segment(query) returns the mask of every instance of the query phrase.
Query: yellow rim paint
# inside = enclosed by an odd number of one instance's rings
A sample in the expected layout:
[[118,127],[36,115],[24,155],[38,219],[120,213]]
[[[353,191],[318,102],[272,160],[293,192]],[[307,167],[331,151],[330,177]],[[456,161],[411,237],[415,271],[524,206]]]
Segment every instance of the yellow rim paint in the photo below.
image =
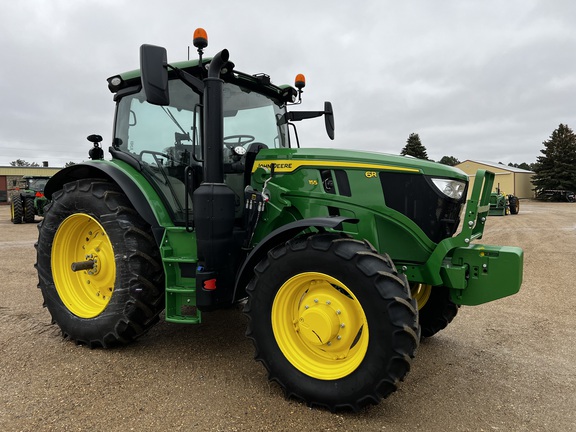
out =
[[324,380],[335,380],[351,374],[362,362],[367,352],[369,336],[367,320],[362,307],[354,295],[346,286],[336,279],[323,273],[308,272],[296,275],[285,282],[276,294],[271,311],[272,327],[277,344],[288,361],[301,372],[313,378]]
[[427,284],[416,283],[411,285],[411,294],[413,298],[417,301],[418,310],[421,310],[425,305],[429,299],[431,294],[432,286]]
[[[66,218],[57,229],[51,251],[52,255],[51,264],[54,283],[61,300],[68,310],[75,315],[82,318],[93,318],[102,313],[109,303],[114,290],[114,286],[116,275],[116,265],[112,244],[106,232],[97,220],[87,214],[77,213]],[[93,269],[72,271],[72,263],[93,262]]]
[[394,166],[390,165],[349,162],[328,161],[308,160],[303,161],[289,159],[291,160],[260,160],[255,162],[252,172],[254,172],[259,168],[270,168],[273,162],[275,165],[275,172],[285,173],[294,171],[299,168],[304,167],[328,167],[336,169],[341,168],[351,168],[363,170],[383,170],[409,172],[419,172],[418,169]]

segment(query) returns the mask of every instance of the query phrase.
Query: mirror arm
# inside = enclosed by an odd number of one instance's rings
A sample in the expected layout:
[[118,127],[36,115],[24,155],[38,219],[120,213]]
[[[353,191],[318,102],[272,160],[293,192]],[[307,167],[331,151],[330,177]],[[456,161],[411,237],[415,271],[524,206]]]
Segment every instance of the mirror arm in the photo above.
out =
[[168,65],[169,68],[175,71],[179,79],[185,84],[192,89],[197,91],[201,93],[204,91],[204,82],[198,78],[192,75],[187,72],[177,68],[171,65]]

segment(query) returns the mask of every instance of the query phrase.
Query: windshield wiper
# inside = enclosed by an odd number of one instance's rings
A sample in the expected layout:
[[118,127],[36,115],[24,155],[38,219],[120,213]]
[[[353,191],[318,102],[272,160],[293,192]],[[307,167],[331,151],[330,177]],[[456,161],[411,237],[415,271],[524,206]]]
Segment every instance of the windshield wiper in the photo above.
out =
[[167,115],[175,124],[181,131],[184,134],[189,136],[182,126],[179,124],[177,120],[174,116],[168,109],[163,106],[161,106],[161,107]]

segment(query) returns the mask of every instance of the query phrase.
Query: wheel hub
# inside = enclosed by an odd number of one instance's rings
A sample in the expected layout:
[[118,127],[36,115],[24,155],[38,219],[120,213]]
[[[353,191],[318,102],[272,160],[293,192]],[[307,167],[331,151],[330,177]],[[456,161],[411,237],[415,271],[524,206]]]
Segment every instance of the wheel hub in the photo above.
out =
[[111,241],[102,225],[94,217],[81,213],[76,213],[63,220],[55,235],[52,250],[52,272],[56,289],[63,303],[70,312],[81,318],[93,318],[102,313],[109,303],[114,290],[116,274],[116,267],[114,253]]
[[347,375],[357,368],[365,356],[368,345],[368,330],[367,321],[362,306],[349,289],[337,279],[323,273],[309,272],[295,275],[284,283],[277,292],[272,309],[272,328],[279,347],[289,361],[303,373],[321,379],[337,379]]
[[340,325],[339,319],[335,311],[326,305],[317,305],[311,308],[306,308],[299,318],[299,330],[301,335],[310,343],[314,345],[322,345],[329,342],[337,336]]

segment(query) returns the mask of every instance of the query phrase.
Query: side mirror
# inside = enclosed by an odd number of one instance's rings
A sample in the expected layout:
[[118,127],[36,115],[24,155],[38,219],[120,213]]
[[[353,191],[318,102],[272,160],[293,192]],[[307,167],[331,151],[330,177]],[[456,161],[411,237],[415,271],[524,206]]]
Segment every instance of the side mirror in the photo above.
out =
[[157,105],[169,105],[168,79],[167,62],[167,53],[165,48],[152,45],[145,44],[140,47],[140,61],[141,79],[144,89],[147,101],[152,104]]
[[331,140],[334,140],[335,125],[334,120],[334,116],[331,102],[326,101],[324,105],[324,112],[326,132]]

